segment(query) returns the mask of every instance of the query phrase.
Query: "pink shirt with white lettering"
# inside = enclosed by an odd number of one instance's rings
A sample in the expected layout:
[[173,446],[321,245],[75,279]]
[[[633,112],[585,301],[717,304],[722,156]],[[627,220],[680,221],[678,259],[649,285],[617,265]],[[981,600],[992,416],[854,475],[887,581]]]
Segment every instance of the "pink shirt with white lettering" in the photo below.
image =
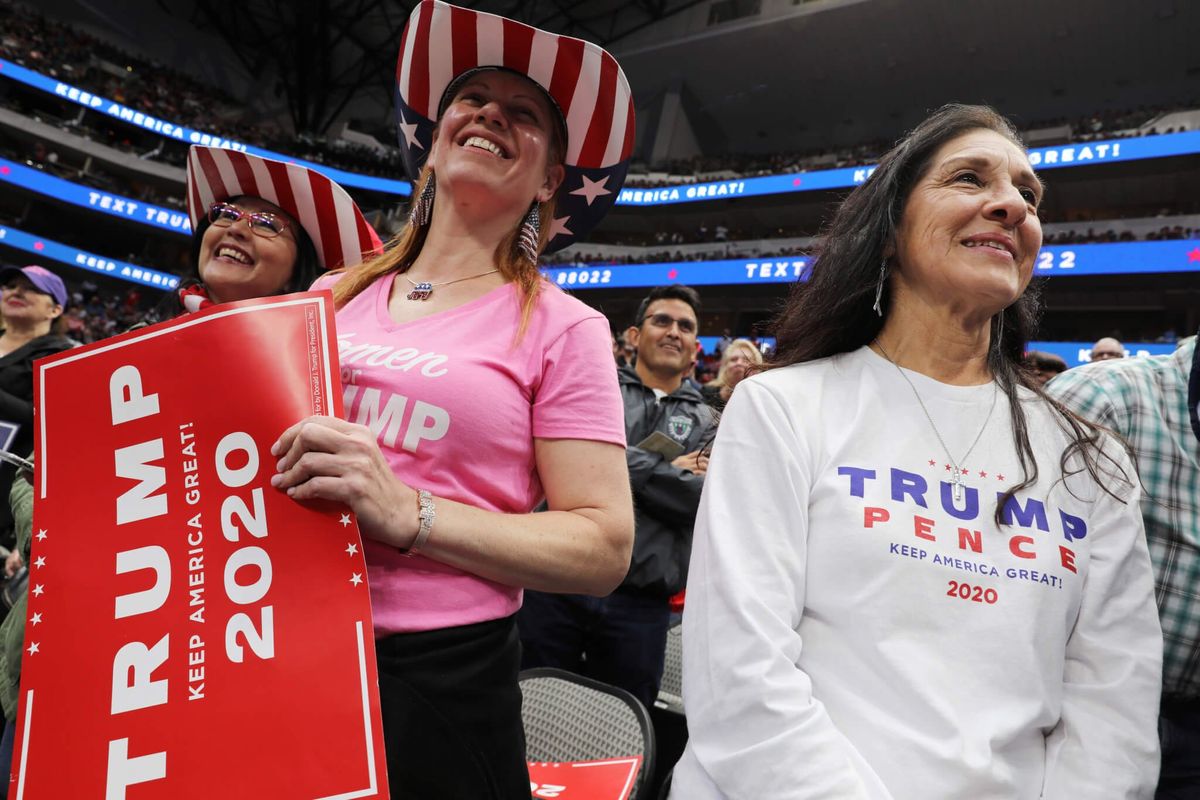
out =
[[[586,439],[625,445],[623,406],[619,394],[608,323],[603,316],[551,284],[544,283],[525,335],[513,345],[521,314],[519,291],[509,283],[459,307],[401,325],[388,316],[388,299],[395,273],[376,281],[336,313],[345,419],[372,427],[394,473],[409,486],[487,510],[508,513],[529,513],[545,498],[534,458],[534,438]],[[497,619],[515,613],[521,602],[521,589],[493,582],[422,556],[403,557],[392,547],[364,540],[376,635],[427,630]],[[329,288],[337,277],[319,280],[313,288]]]

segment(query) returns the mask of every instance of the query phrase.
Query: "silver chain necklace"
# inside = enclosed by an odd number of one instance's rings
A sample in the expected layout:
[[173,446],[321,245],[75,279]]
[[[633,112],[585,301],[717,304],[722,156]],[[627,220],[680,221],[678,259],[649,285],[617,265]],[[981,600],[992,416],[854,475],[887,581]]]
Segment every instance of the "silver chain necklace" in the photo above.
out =
[[960,460],[954,459],[915,386],[902,369],[891,357],[877,337],[874,342],[886,359],[894,366],[913,392],[933,431],[952,467],[953,496],[956,503],[961,501],[964,489],[962,464],[966,462],[980,440],[989,422],[995,407],[998,394],[998,387],[993,380],[993,395],[991,404],[985,420],[973,442]]
[[405,274],[405,278],[414,288],[406,295],[406,299],[423,301],[428,300],[432,293],[434,288],[450,285],[458,282],[471,280],[495,273],[501,271],[497,268],[489,271],[444,282],[434,283],[426,281],[420,282],[414,281]]

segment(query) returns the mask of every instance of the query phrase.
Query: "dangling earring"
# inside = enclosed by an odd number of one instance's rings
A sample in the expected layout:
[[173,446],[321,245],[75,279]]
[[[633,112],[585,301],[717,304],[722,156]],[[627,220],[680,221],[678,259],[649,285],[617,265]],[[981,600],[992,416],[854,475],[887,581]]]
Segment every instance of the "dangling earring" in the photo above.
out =
[[538,205],[535,200],[523,221],[520,230],[517,247],[525,258],[532,264],[536,266],[538,257],[538,248],[540,237],[540,214]]
[[431,217],[436,191],[436,184],[435,173],[431,172],[419,196],[410,208],[409,222],[418,227],[423,227],[429,224]]
[[881,302],[882,295],[887,276],[887,269],[888,263],[886,258],[881,261],[880,272],[877,284],[873,309],[881,318],[883,314]]

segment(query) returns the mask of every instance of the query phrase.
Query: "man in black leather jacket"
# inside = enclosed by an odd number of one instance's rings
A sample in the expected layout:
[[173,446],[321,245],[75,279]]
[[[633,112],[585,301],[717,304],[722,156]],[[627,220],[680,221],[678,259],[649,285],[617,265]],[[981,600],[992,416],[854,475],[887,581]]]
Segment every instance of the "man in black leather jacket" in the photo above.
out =
[[636,511],[636,533],[630,570],[621,586],[606,598],[527,592],[518,620],[524,649],[523,668],[550,666],[570,670],[628,690],[649,708],[655,699],[662,674],[669,615],[668,599],[685,587],[695,517],[708,461],[707,448],[715,431],[716,415],[704,402],[699,392],[683,379],[695,359],[699,297],[689,286],[656,287],[643,301],[624,339],[636,348],[637,362],[617,372],[625,406],[627,458]]

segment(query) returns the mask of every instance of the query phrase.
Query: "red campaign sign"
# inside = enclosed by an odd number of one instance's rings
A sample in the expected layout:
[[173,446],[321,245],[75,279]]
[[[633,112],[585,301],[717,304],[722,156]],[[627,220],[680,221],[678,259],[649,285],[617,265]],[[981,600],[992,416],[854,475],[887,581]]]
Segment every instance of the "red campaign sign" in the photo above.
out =
[[310,414],[341,414],[332,302],[327,292],[310,292],[222,306],[39,361],[36,377],[37,426],[34,539],[13,780],[16,800],[278,798],[345,800],[388,796],[370,609],[360,538],[351,516],[341,508],[301,506],[268,484],[276,464],[268,449],[287,426]]
[[530,762],[531,796],[534,800],[628,800],[643,759],[639,755],[633,757],[592,761],[554,763]]

